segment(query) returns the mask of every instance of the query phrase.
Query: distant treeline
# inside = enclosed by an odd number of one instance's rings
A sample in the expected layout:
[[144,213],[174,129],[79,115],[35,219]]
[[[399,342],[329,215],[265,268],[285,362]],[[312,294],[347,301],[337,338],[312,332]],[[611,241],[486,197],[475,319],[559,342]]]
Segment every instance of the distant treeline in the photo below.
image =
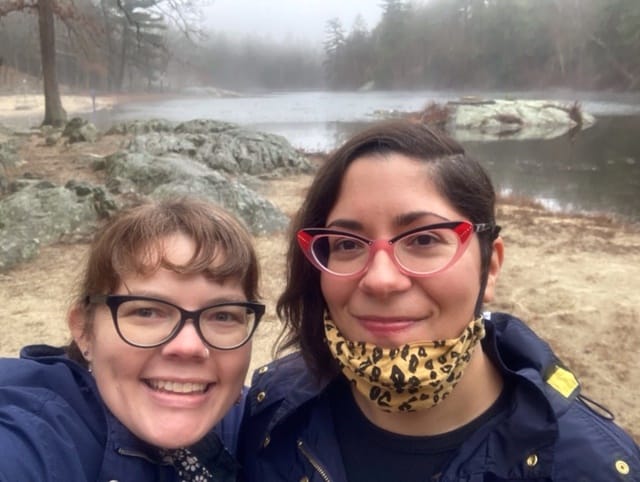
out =
[[[111,48],[88,48],[77,41],[63,28],[57,28],[59,51],[57,58],[60,83],[75,87],[92,87],[111,90],[176,88],[194,85],[212,85],[233,90],[264,89],[355,89],[367,86],[379,89],[466,88],[538,89],[549,87],[640,91],[640,0],[431,0],[423,2],[382,0],[383,15],[377,25],[367,26],[360,16],[347,28],[336,18],[327,21],[325,42],[320,46],[290,42],[278,42],[255,36],[239,40],[220,33],[210,33],[207,37],[189,40],[168,28],[165,32],[155,23],[152,37],[141,43],[141,36],[121,27],[104,30]],[[0,56],[6,65],[38,77],[40,66],[37,40],[32,34],[36,20],[23,13],[14,13],[0,18]]]
[[371,80],[379,88],[453,87],[512,88],[541,88],[552,86],[592,89],[640,90],[640,0],[434,0],[410,3],[397,0],[386,0],[381,3],[384,11],[381,21],[370,32],[357,22],[347,34],[336,19],[329,22],[325,51],[327,55],[325,65],[329,85],[334,88],[354,88]]

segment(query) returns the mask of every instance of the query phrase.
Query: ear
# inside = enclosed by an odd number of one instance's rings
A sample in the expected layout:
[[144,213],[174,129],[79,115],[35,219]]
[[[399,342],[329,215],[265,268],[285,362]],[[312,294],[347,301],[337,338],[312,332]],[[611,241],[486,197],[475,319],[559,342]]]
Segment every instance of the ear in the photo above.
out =
[[[86,327],[89,321],[86,309],[82,306],[78,305],[74,305],[69,311],[67,319],[69,329],[73,339],[82,353],[89,363],[91,361],[90,357],[92,352],[91,347],[92,342],[87,332]],[[90,355],[84,355],[86,352]]]
[[494,300],[496,283],[500,272],[504,257],[504,243],[501,237],[497,237],[493,242],[493,248],[488,273],[487,282],[483,298],[483,302],[489,302]]

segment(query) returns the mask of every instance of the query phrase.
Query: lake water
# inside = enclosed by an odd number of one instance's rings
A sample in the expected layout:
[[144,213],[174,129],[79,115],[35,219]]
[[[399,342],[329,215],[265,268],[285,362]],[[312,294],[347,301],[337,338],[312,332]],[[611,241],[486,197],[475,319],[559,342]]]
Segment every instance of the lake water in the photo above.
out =
[[[552,98],[568,102],[579,101],[585,111],[597,116],[596,124],[572,137],[564,136],[550,140],[506,140],[487,142],[464,142],[466,150],[480,160],[490,173],[498,190],[539,200],[551,209],[573,212],[595,212],[612,213],[632,221],[640,221],[640,95],[629,95],[557,91],[543,92],[509,93],[512,98]],[[459,98],[462,93],[435,91],[394,91],[390,92],[343,93],[323,92],[283,92],[224,99],[195,97],[177,98],[162,101],[124,105],[94,120],[101,128],[121,120],[160,118],[178,121],[200,118],[208,118],[238,123],[285,136],[294,146],[310,151],[329,151],[366,123],[376,120],[375,111],[418,111],[431,101],[442,102]],[[464,92],[464,95],[477,95],[488,98],[504,98],[506,93],[480,92]]]

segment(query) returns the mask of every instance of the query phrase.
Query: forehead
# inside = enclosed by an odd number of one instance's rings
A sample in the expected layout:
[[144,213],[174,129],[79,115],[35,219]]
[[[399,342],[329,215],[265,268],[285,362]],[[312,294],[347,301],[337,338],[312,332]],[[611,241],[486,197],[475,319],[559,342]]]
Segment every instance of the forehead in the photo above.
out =
[[433,171],[430,167],[429,163],[396,153],[382,155],[368,155],[357,158],[350,165],[344,175],[336,202],[328,215],[327,225],[339,219],[356,220],[361,224],[372,225],[382,224],[407,225],[414,223],[426,224],[433,222],[440,222],[444,219],[453,220],[463,219],[461,215],[439,191],[433,181]]
[[197,248],[197,244],[193,238],[181,232],[177,232],[158,239],[147,242],[135,249],[122,252],[115,258],[114,266],[117,271],[124,275],[147,275],[156,271],[162,267],[168,268],[177,272],[200,272],[214,269],[224,263],[227,259],[224,248],[218,245],[209,246],[210,250],[206,251]]

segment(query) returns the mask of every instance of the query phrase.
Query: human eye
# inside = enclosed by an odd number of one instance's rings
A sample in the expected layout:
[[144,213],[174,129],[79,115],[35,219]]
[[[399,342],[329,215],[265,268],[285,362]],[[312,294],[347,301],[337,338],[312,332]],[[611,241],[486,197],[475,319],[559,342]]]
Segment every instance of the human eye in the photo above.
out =
[[126,319],[139,322],[143,321],[147,322],[160,321],[171,319],[175,310],[169,305],[158,301],[146,300],[130,300],[121,304],[118,310],[118,317],[121,319]]
[[351,237],[343,236],[333,236],[330,243],[330,253],[348,252],[352,253],[356,251],[364,249],[364,243],[357,239]]
[[207,323],[224,325],[225,324],[242,324],[246,323],[247,311],[245,307],[228,305],[229,306],[214,307],[209,309],[202,313],[201,320]]
[[424,230],[405,236],[402,240],[403,245],[407,247],[413,247],[417,249],[422,248],[433,247],[438,244],[445,242],[443,238],[440,233],[434,230]]

